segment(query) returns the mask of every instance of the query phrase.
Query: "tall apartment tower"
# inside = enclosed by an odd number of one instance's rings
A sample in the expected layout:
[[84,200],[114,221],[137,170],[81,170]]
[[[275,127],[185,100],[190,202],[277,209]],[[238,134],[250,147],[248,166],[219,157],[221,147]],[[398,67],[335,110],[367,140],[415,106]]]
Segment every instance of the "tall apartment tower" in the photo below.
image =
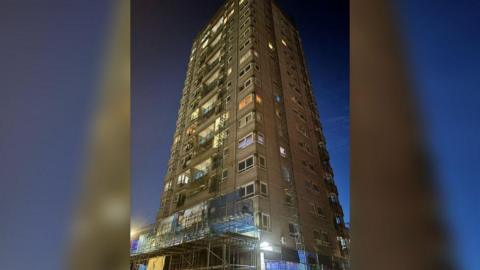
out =
[[308,269],[348,269],[348,236],[343,216],[316,105],[307,71],[299,35],[292,22],[272,0],[228,0],[217,12],[211,21],[197,36],[192,47],[171,153],[156,229],[137,243],[132,254],[133,260],[138,263],[149,258],[160,258],[166,269],[205,269],[221,266],[225,269],[284,269]]

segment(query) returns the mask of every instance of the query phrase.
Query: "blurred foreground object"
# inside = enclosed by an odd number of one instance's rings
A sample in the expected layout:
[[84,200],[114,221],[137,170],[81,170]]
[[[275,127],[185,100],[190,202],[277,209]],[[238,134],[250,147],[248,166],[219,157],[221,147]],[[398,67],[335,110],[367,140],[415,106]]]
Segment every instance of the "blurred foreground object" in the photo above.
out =
[[392,269],[450,269],[448,252],[439,214],[439,208],[433,178],[423,146],[415,109],[415,104],[408,79],[406,66],[401,54],[401,47],[388,1],[376,0],[351,2],[350,30],[351,46],[350,76],[351,106],[351,150],[352,230],[352,269]]
[[93,122],[84,184],[73,226],[70,247],[68,251],[67,260],[68,269],[128,269],[129,250],[130,192],[129,188],[130,174],[130,14],[129,1],[123,0],[114,2],[115,15],[107,42],[108,50],[95,118]]

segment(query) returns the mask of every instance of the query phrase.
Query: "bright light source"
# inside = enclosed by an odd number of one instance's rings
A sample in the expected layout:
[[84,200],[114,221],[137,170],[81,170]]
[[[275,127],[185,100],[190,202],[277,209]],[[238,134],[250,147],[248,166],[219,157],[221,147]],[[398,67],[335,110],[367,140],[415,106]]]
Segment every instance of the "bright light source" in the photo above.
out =
[[273,44],[272,46],[272,42],[271,44],[269,41],[268,46],[272,51],[274,49]]
[[269,242],[263,242],[260,244],[260,248],[261,250],[272,251],[273,249]]

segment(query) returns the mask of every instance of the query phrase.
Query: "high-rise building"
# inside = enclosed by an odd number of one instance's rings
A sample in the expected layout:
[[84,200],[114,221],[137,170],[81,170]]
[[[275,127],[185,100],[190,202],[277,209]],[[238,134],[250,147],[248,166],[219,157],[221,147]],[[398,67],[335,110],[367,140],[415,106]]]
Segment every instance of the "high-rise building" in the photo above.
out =
[[299,35],[290,18],[272,0],[228,0],[217,12],[207,26],[198,35],[193,43],[166,176],[159,214],[155,229],[136,240],[132,256],[132,268],[152,258],[167,269],[211,269],[220,267],[224,269],[303,269],[307,266],[318,269],[348,269],[349,236],[343,220],[343,216],[316,104],[313,96]]

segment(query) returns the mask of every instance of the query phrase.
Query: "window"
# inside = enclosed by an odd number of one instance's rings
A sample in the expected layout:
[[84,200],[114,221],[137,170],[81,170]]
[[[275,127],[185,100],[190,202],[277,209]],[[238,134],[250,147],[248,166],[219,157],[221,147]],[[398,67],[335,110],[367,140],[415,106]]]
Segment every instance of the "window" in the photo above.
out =
[[298,225],[293,223],[289,223],[289,235],[293,237],[297,236],[298,234]]
[[259,155],[258,157],[258,161],[259,167],[264,168],[266,168],[266,161],[264,157]]
[[258,57],[258,53],[254,50],[252,49],[250,50],[249,50],[242,55],[239,62],[241,64],[247,60],[250,56],[254,55]]
[[193,179],[196,180],[198,180],[207,175],[210,169],[212,162],[212,161],[210,158],[206,160],[199,164],[194,167]]
[[239,128],[241,128],[245,126],[254,120],[255,114],[254,112],[250,112],[239,120]]
[[250,50],[248,51],[241,56],[239,63],[242,64],[246,59],[252,55],[252,50]]
[[250,94],[248,95],[242,99],[240,100],[239,105],[239,110],[241,110],[247,106],[251,103],[252,103],[253,99],[253,94]]
[[280,147],[280,155],[284,158],[288,157],[287,156],[287,153],[285,148],[281,146]]
[[186,172],[178,176],[177,181],[178,185],[179,183],[180,185],[189,183],[189,171]]
[[256,102],[260,104],[262,103],[262,99],[257,93],[256,98]]
[[270,41],[268,44],[268,47],[271,48],[269,49],[273,51],[274,49],[274,47]]
[[179,207],[183,205],[186,199],[186,195],[184,193],[180,193],[176,195],[176,206]]
[[[210,46],[213,47],[218,43],[223,36],[222,34],[219,34],[211,44]],[[211,64],[210,62],[209,64]]]
[[275,95],[275,101],[278,103],[282,102],[281,101],[281,97],[279,95]]
[[169,181],[168,183],[167,181],[164,187],[164,190],[167,191],[171,189],[172,187],[172,182]]
[[239,148],[241,149],[245,148],[250,145],[254,142],[254,135],[255,134],[251,133],[239,140],[238,145]]
[[198,118],[199,114],[199,110],[197,107],[197,109],[193,111],[190,118],[192,119],[190,120],[194,120]]
[[270,222],[270,215],[263,213],[259,213],[259,224],[262,229],[269,229],[271,225]]
[[251,195],[254,195],[255,191],[255,187],[254,182],[251,182],[251,183],[244,185],[240,187],[238,192],[240,197],[243,198],[247,197]]
[[228,178],[228,169],[224,169],[222,172],[222,180],[224,180]]
[[268,187],[266,183],[262,182],[260,182],[260,193],[264,195],[268,195]]
[[253,85],[254,81],[255,81],[255,77],[252,77],[248,79],[240,86],[239,90],[240,92],[252,85]]
[[288,168],[286,167],[282,167],[282,175],[283,179],[287,182],[290,182],[291,181],[290,172]]
[[242,51],[249,43],[250,45],[251,40],[250,42],[250,39],[247,40],[240,46],[239,51]]
[[254,159],[255,159],[253,155],[243,160],[238,163],[238,172],[240,173],[246,171],[250,169],[254,166]]
[[202,115],[204,115],[211,111],[213,109],[218,98],[217,94],[207,101],[201,106],[202,111]]
[[265,142],[264,135],[261,133],[257,133],[257,139],[258,143],[262,144],[262,146]]
[[251,62],[242,69],[239,74],[239,77],[242,77],[243,76],[253,68],[254,68],[258,71],[260,69],[258,65],[253,62]]
[[282,39],[281,41],[284,46],[287,47],[287,43]]
[[220,18],[217,22],[213,27],[212,30],[213,32],[217,32],[218,28],[223,24],[223,18]]

